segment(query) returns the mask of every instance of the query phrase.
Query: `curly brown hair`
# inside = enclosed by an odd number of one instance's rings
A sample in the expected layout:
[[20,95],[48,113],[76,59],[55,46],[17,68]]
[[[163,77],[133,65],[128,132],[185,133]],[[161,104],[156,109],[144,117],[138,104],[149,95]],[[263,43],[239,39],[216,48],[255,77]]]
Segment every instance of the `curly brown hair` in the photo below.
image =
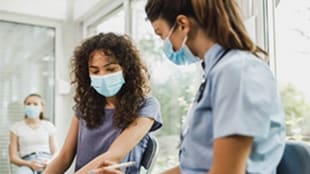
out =
[[125,82],[120,91],[116,95],[117,101],[113,118],[113,124],[118,128],[123,129],[129,126],[137,117],[139,109],[145,100],[145,98],[150,91],[149,81],[150,77],[147,69],[140,57],[138,50],[132,43],[131,39],[126,35],[117,35],[113,33],[100,33],[86,40],[74,50],[74,54],[71,62],[72,70],[72,82],[76,87],[76,92],[74,98],[76,104],[75,106],[78,117],[84,119],[88,128],[95,128],[103,123],[105,115],[105,106],[107,103],[105,97],[97,93],[94,88],[91,87],[90,82],[91,84],[88,66],[90,55],[95,51],[100,50],[110,57],[113,57],[122,68],[124,76]]

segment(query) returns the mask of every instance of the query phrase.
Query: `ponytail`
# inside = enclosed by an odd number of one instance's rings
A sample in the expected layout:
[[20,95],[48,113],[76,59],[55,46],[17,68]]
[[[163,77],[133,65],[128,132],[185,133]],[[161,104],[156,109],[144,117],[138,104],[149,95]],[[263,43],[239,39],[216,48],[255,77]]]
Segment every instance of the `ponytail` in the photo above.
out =
[[175,22],[177,16],[182,14],[193,18],[197,22],[199,26],[205,33],[207,37],[214,41],[222,46],[227,49],[238,49],[251,52],[253,54],[258,57],[267,57],[268,55],[266,51],[265,51],[254,43],[249,36],[243,23],[241,15],[241,11],[238,4],[235,0],[148,0],[145,7],[145,11],[149,20],[153,21],[157,19],[161,18],[167,21],[168,25],[172,26]]
[[235,0],[191,0],[195,17],[201,28],[203,28],[205,33],[208,37],[221,45],[227,49],[238,49],[248,51],[255,55],[259,58],[259,54],[267,56],[267,52],[265,51],[254,43],[249,36],[243,23],[243,22],[238,4]]

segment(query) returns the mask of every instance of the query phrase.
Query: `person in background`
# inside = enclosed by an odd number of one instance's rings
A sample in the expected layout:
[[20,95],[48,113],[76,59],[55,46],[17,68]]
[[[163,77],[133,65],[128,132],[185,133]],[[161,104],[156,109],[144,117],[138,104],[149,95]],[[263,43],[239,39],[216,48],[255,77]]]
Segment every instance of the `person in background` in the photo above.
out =
[[134,161],[136,165],[126,168],[123,172],[129,174],[139,174],[142,159],[149,138],[148,132],[157,130],[162,126],[160,115],[160,105],[156,98],[149,95],[150,90],[149,83],[149,74],[141,59],[137,49],[132,43],[129,37],[112,33],[101,33],[87,39],[79,46],[75,49],[72,61],[73,83],[76,87],[75,100],[76,104],[74,108],[76,114],[72,119],[71,126],[68,132],[67,137],[60,153],[52,162],[44,172],[46,174],[63,174],[69,167],[76,156],[75,170],[76,174],[85,174],[96,169],[99,165],[117,163],[128,161]]
[[182,133],[182,139],[179,156],[179,165],[163,173],[168,174],[275,174],[277,166],[283,154],[285,139],[284,113],[277,88],[277,82],[267,63],[262,59],[268,55],[251,40],[245,28],[237,2],[233,0],[148,0],[145,7],[146,14],[152,25],[156,34],[164,41],[163,50],[169,60],[178,65],[184,65],[201,61],[203,70],[203,80],[198,91],[187,122]]
[[49,121],[45,120],[44,113],[44,102],[42,98],[39,94],[31,94],[26,97],[24,101],[25,111],[25,115],[23,120],[15,123],[11,126],[10,131],[10,135],[9,154],[10,162],[18,166],[15,174],[40,174],[46,167],[51,159],[56,155],[57,151],[57,144],[55,134],[56,129],[54,125]]

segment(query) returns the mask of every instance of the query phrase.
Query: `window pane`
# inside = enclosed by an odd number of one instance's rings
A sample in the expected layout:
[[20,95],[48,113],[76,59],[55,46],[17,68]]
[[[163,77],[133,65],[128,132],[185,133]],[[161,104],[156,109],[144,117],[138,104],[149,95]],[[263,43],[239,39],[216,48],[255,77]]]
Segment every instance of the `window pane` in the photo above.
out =
[[88,29],[88,35],[90,35],[97,34],[101,32],[105,33],[108,32],[112,32],[120,34],[124,34],[125,32],[125,17],[124,8],[122,7],[117,9],[116,9],[110,13],[106,16],[105,16],[97,22],[91,25]]
[[276,61],[277,63],[277,76],[285,109],[287,120],[287,135],[292,138],[309,140],[310,126],[310,82],[307,77],[310,72],[309,66],[310,64],[310,0],[281,0],[276,9],[275,17],[276,23],[276,49],[277,57]]

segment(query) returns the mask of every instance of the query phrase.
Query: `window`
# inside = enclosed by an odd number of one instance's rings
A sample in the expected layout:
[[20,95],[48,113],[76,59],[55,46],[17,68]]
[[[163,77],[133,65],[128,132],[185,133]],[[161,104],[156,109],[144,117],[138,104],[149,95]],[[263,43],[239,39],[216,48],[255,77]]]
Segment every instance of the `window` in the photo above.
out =
[[124,34],[125,32],[125,15],[123,7],[118,7],[118,8],[111,11],[105,16],[97,22],[89,26],[88,30],[88,34],[97,34],[101,32],[105,33],[108,32],[114,32],[120,34]]
[[29,25],[4,21],[0,21],[0,37],[4,42],[0,42],[0,81],[0,138],[1,136],[0,147],[1,152],[0,161],[0,173],[8,173],[8,156],[7,154],[9,138],[9,126],[15,122],[24,119],[24,112],[23,101],[25,97],[31,93],[39,93],[46,100],[45,113],[49,120],[54,120],[54,77],[55,37],[55,30],[54,28]]
[[94,12],[91,16],[87,17],[82,23],[83,27],[83,37],[86,38],[93,35],[97,34],[101,32],[105,33],[108,32],[113,32],[119,34],[121,34],[128,33],[127,29],[130,22],[130,19],[129,19],[127,14],[129,13],[128,8],[128,4],[129,0],[119,0],[115,1],[109,0],[100,8]]
[[307,77],[310,72],[309,66],[310,66],[310,0],[281,0],[277,6],[275,12],[275,25],[276,47],[276,72],[283,103],[285,108],[286,117],[287,133],[288,138],[292,139],[305,140],[310,141],[310,82]]

